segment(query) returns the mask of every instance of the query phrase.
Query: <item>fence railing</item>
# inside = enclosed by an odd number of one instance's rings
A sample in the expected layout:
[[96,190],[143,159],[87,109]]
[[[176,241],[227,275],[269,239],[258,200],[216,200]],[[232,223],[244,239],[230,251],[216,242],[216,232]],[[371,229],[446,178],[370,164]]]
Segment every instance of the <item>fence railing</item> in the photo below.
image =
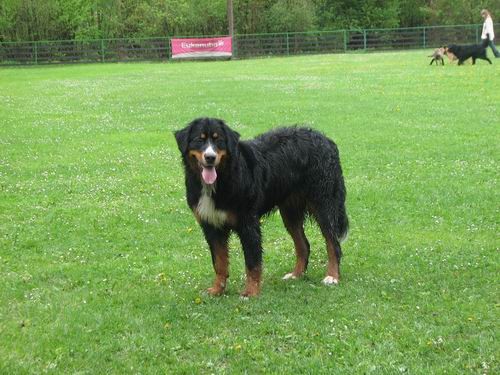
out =
[[[342,53],[351,51],[394,50],[429,48],[454,43],[476,43],[480,40],[482,25],[460,25],[456,26],[437,26],[391,29],[366,29],[286,33],[234,35],[233,40],[233,57],[238,58],[246,58],[262,56],[279,55]],[[153,60],[171,60],[170,37],[159,37],[157,38],[137,38],[82,40],[39,41],[27,42],[0,42],[0,64],[39,64],[80,62],[84,63],[95,62],[117,62]]]

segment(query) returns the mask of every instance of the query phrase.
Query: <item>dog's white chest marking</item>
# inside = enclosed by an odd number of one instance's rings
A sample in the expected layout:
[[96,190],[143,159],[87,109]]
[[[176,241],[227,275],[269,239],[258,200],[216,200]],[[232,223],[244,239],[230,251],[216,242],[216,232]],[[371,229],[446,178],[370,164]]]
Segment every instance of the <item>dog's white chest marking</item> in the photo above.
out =
[[210,186],[204,185],[202,189],[202,193],[198,202],[197,208],[197,212],[201,220],[209,223],[216,227],[222,227],[226,223],[227,219],[227,212],[215,208],[215,204],[211,194],[214,192],[214,187]]

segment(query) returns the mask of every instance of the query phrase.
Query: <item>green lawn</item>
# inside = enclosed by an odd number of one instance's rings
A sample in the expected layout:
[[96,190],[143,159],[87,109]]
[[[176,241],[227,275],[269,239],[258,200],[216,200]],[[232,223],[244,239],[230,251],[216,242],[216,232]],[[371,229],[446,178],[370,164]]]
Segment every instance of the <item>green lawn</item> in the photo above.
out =
[[[308,56],[221,62],[203,62],[50,66],[0,69],[0,373],[143,373],[249,373],[372,374],[499,373],[499,263],[500,60],[490,64],[430,66],[429,50],[412,52]],[[280,279],[294,264],[293,245],[276,213],[264,221],[264,281],[261,296],[246,301],[238,296],[244,285],[243,255],[237,238],[231,238],[231,278],[226,296],[211,298],[203,292],[212,283],[213,273],[208,247],[185,201],[182,165],[172,132],[199,116],[220,117],[247,139],[278,125],[307,123],[329,135],[339,146],[346,180],[351,231],[344,248],[341,284],[337,287],[322,286],[327,253],[319,230],[310,222],[306,229],[313,250],[305,278],[286,282]]]

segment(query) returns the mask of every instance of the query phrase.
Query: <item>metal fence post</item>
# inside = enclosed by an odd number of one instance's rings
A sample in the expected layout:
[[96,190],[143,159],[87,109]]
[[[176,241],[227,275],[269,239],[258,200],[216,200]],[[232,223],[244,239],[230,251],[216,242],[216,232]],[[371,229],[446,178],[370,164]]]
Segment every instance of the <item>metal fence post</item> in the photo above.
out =
[[101,62],[104,63],[105,59],[105,54],[104,41],[105,40],[101,39]]
[[238,58],[237,37],[238,36],[233,34],[232,38],[233,54],[233,58]]
[[424,25],[423,30],[423,48],[426,48],[426,28]]
[[35,65],[39,64],[38,63],[38,48],[36,40],[34,43],[34,53]]
[[363,41],[364,49],[366,52],[367,46],[367,40],[366,29],[363,29]]
[[343,30],[343,38],[344,48],[344,52],[347,52],[347,30]]
[[286,50],[288,56],[289,54],[289,35],[287,31],[286,36]]

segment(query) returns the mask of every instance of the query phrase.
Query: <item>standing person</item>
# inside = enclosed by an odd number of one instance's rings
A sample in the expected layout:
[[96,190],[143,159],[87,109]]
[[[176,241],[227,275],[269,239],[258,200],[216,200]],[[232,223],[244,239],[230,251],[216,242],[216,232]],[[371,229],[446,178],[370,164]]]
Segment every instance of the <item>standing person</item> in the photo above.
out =
[[484,20],[481,38],[483,40],[488,39],[488,44],[491,48],[495,57],[498,58],[500,57],[500,53],[493,42],[494,38],[494,34],[493,23],[492,18],[490,13],[487,9],[483,9],[482,11],[481,9],[481,16],[482,16]]

